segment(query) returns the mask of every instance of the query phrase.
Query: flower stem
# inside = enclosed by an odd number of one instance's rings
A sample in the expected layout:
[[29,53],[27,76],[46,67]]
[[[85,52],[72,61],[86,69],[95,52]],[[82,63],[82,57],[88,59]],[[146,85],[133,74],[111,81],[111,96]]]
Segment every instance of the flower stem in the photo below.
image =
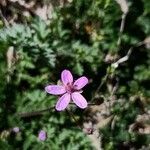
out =
[[82,130],[82,127],[78,122],[75,117],[73,113],[67,109],[66,110],[66,111],[73,119],[79,128]]
[[[55,110],[55,106],[51,106],[53,107],[46,108],[38,111],[27,112],[19,113],[18,114],[21,118],[32,117],[36,116],[41,115],[46,112],[48,111]],[[97,105],[99,104],[92,103],[87,104],[91,106]],[[72,105],[76,105],[74,103],[70,103]]]

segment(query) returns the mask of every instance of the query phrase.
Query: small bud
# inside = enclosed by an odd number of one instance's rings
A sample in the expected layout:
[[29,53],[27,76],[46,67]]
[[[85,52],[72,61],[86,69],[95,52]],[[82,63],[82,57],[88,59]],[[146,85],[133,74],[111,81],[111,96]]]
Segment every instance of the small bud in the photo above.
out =
[[12,130],[13,132],[18,133],[20,131],[19,127],[14,127]]
[[40,130],[39,134],[38,135],[38,139],[41,141],[45,141],[47,137],[47,135],[45,131],[44,130]]

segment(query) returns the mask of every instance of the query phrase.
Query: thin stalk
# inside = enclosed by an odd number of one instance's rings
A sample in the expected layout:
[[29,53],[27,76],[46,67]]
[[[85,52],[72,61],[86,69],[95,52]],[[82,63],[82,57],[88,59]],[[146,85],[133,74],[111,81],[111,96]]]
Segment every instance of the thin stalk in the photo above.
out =
[[82,127],[78,122],[74,116],[74,115],[71,111],[70,112],[67,108],[66,111],[73,119],[79,128],[82,130]]
[[[41,110],[29,112],[18,113],[19,117],[24,118],[28,117],[32,117],[36,116],[41,115],[46,112],[49,111],[55,110],[55,106],[52,106]],[[92,106],[96,105],[98,104],[91,103],[87,104]],[[70,103],[72,105],[76,105],[74,103]]]

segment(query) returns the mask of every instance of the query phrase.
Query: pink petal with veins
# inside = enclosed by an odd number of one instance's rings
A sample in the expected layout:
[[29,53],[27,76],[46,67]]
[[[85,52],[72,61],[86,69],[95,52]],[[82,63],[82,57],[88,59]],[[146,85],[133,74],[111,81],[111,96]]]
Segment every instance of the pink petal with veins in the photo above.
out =
[[75,89],[79,90],[83,88],[88,82],[88,79],[84,76],[82,77],[81,77],[75,81],[73,85]]
[[75,104],[79,107],[83,109],[87,107],[87,102],[85,98],[78,92],[75,92],[71,94],[72,99]]
[[55,107],[57,111],[61,111],[65,109],[67,107],[69,103],[71,98],[70,94],[67,93],[65,94],[61,97],[59,99],[57,102],[56,106]]
[[61,79],[64,85],[68,85],[66,84],[71,83],[73,82],[73,77],[70,71],[69,70],[66,70],[62,71],[61,75]]
[[50,94],[56,95],[60,95],[65,93],[66,91],[64,86],[58,85],[49,85],[45,87],[45,91]]

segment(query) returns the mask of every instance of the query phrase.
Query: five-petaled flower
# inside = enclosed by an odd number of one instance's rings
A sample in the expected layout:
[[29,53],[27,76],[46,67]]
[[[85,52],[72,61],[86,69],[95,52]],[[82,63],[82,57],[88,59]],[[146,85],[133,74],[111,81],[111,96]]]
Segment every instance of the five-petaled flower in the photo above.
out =
[[49,85],[45,87],[46,92],[50,94],[57,95],[62,95],[57,102],[55,107],[57,111],[61,111],[65,109],[68,105],[71,100],[72,99],[75,104],[82,109],[86,108],[87,106],[87,102],[85,98],[79,93],[81,93],[81,89],[88,83],[88,79],[84,76],[81,77],[73,82],[73,77],[70,71],[68,70],[64,70],[63,72],[62,70],[61,77],[62,85]]

